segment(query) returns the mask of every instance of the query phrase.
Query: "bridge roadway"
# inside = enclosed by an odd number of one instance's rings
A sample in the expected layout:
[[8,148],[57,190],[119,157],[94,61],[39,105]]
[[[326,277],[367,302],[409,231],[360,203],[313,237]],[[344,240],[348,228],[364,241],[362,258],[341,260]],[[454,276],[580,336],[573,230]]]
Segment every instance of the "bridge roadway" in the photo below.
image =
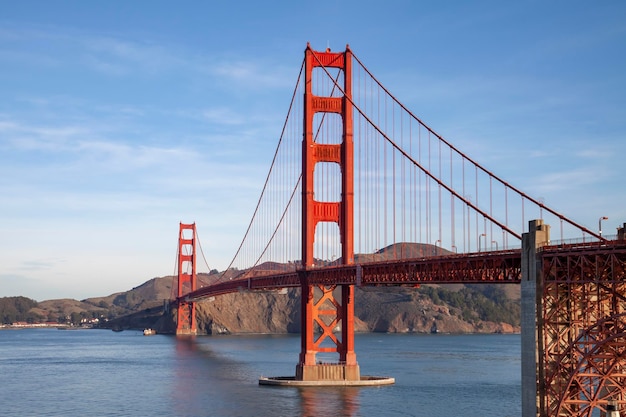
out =
[[[521,249],[517,249],[459,254],[395,260],[380,261],[336,266],[327,266],[287,272],[266,269],[243,272],[243,277],[209,285],[187,294],[179,299],[186,301],[200,301],[206,298],[241,291],[264,291],[309,285],[404,286],[416,286],[420,284],[485,283],[521,283]],[[562,244],[542,247],[543,256],[555,256],[569,254],[625,252],[626,246],[623,241],[596,241],[571,244]]]
[[506,250],[405,259],[370,262],[349,265],[329,266],[286,272],[267,270],[255,270],[242,273],[245,277],[205,286],[180,298],[185,301],[199,301],[206,298],[241,291],[264,291],[309,285],[404,286],[415,286],[428,283],[465,283],[521,283],[521,249]]

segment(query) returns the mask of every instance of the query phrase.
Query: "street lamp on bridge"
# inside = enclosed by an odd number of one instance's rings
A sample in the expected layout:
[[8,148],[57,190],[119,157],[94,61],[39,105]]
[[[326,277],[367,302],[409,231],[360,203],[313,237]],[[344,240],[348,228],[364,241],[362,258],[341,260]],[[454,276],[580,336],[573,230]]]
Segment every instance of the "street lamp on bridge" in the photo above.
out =
[[487,246],[486,243],[486,233],[483,233],[479,235],[478,248],[478,252],[481,252],[481,247],[482,237],[485,237],[485,247]]
[[602,236],[602,221],[604,220],[608,220],[608,218],[607,216],[603,216],[599,218],[599,236]]

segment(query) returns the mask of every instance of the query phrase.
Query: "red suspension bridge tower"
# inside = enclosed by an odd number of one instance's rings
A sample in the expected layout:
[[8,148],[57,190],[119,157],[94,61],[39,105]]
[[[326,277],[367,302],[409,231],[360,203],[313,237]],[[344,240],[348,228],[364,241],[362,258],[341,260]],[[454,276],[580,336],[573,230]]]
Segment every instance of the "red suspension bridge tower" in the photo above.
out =
[[197,335],[195,308],[195,302],[182,299],[184,295],[196,290],[197,283],[196,274],[196,230],[195,223],[191,224],[186,224],[180,223],[179,230],[177,265],[178,274],[177,297],[178,301],[176,335]]
[[[354,349],[354,285],[310,285],[307,272],[315,267],[314,254],[315,229],[319,222],[333,222],[339,225],[342,264],[346,265],[354,263],[353,234],[353,176],[353,125],[351,95],[352,86],[351,73],[351,62],[352,54],[348,46],[345,52],[315,52],[307,45],[305,57],[304,130],[302,145],[302,268],[300,275],[302,294],[301,352],[296,370],[296,380],[360,380],[360,372]],[[341,201],[316,201],[314,194],[314,172],[317,163],[339,163],[341,174]],[[318,96],[313,93],[313,70],[318,67],[337,68],[343,75],[342,96]],[[326,113],[335,113],[341,116],[343,130],[340,142],[331,144],[316,143],[314,133],[314,116],[325,117]],[[316,363],[316,355],[320,352],[335,352],[339,354],[339,362],[332,364]],[[335,333],[337,327],[341,327],[340,340]]]

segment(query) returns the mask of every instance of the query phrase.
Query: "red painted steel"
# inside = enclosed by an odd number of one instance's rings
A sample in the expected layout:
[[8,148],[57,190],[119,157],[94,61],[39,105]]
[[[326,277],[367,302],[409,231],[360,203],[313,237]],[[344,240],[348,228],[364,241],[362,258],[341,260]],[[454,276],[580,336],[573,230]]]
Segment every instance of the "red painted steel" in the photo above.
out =
[[[299,273],[302,290],[301,352],[298,367],[316,366],[316,352],[337,352],[341,363],[351,367],[357,365],[354,349],[354,290],[352,284],[342,284],[338,287],[341,294],[339,299],[335,298],[336,284],[325,285],[312,285],[309,273],[315,266],[314,253],[315,230],[319,222],[333,222],[339,225],[342,253],[342,263],[347,266],[354,262],[353,224],[354,170],[353,147],[353,129],[351,95],[352,88],[351,51],[347,47],[345,52],[336,53],[329,50],[323,52],[313,51],[308,44],[305,53],[304,132],[302,144],[302,176],[303,180],[302,203],[302,269]],[[314,197],[314,177],[315,165],[321,162],[339,163],[341,171],[341,202],[316,201]],[[326,67],[337,68],[343,72],[343,97],[322,97],[313,94],[313,69],[317,67]],[[314,141],[314,117],[316,113],[338,113],[342,119],[342,139],[340,144],[319,144]],[[341,341],[337,338],[333,332],[337,326],[341,326]],[[318,328],[322,332],[316,337]]]
[[178,258],[177,267],[178,271],[177,312],[177,325],[176,334],[196,334],[197,332],[195,309],[195,301],[187,299],[186,294],[193,293],[197,288],[196,265],[196,230],[195,223],[191,224],[186,224],[180,223],[179,228],[178,251]]
[[[504,283],[519,284],[521,277],[521,250],[510,250],[509,251],[489,252],[375,262],[310,269],[306,272],[307,282],[314,286],[330,286],[353,285],[360,287],[372,287],[403,286],[414,287],[421,284],[486,283]],[[186,295],[187,299],[198,300],[228,293],[243,291],[261,291],[300,287],[302,271],[285,273],[268,270],[262,275],[219,283],[201,288],[194,292]]]
[[543,295],[539,310],[538,324],[542,345],[539,351],[540,384],[538,395],[541,410],[549,417],[566,416],[593,416],[597,411],[606,412],[608,401],[616,401],[622,408],[626,403],[626,245],[622,240],[606,243],[564,245],[557,247],[545,247],[541,255],[543,264]]

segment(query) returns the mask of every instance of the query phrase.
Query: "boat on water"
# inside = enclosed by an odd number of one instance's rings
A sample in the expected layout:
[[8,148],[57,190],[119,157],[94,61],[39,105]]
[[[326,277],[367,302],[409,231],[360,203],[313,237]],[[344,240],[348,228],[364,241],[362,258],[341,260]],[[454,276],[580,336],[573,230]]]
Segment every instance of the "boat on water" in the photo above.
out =
[[143,332],[144,336],[155,335],[156,335],[156,330],[149,328],[145,328]]

